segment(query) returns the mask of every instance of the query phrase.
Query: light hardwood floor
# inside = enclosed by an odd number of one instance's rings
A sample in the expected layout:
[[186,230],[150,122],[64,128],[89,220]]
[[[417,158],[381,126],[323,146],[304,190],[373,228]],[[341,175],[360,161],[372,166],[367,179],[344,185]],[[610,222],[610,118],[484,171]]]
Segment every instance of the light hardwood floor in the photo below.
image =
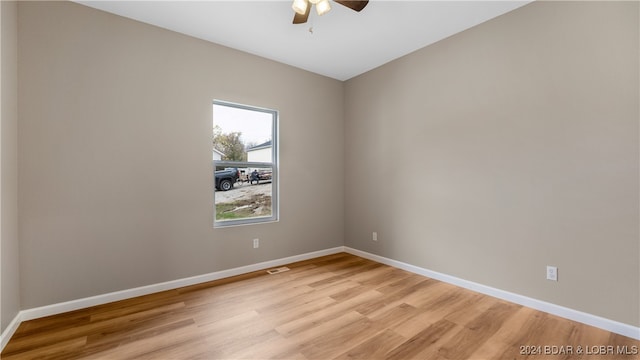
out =
[[[342,253],[289,265],[290,271],[272,275],[259,272],[117,302],[22,323],[2,354],[2,360],[27,359],[329,359],[602,359],[638,359],[638,341],[467,290],[348,254]],[[543,354],[528,357],[531,352]]]

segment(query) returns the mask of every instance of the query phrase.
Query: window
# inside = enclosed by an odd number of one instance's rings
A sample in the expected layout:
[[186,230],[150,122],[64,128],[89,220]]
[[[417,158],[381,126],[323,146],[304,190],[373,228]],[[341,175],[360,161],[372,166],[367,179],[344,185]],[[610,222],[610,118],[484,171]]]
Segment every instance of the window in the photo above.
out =
[[266,222],[278,220],[278,212],[277,121],[278,111],[230,103],[215,100],[213,104],[213,131],[212,135],[213,145],[214,193],[214,227]]

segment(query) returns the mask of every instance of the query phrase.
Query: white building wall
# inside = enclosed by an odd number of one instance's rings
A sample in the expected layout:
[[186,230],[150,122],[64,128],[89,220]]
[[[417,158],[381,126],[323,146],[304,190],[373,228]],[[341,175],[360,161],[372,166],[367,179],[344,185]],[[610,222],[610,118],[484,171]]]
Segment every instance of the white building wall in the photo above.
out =
[[248,159],[246,160],[249,162],[272,162],[272,147],[268,147],[259,149],[255,150],[252,150],[247,152]]

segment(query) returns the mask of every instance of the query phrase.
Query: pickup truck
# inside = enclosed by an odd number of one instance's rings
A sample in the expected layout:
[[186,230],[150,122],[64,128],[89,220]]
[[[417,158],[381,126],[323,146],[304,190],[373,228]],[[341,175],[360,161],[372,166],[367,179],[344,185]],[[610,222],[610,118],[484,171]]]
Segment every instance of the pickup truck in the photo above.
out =
[[238,180],[240,176],[240,171],[236,168],[227,168],[227,169],[215,171],[215,186],[216,190],[228,191],[228,190],[232,189],[234,185]]

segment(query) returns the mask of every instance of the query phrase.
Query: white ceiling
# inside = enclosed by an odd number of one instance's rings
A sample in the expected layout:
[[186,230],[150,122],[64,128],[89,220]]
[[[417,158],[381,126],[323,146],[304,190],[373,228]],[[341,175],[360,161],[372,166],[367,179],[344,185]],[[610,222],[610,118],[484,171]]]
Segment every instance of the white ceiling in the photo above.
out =
[[292,0],[250,1],[96,1],[79,0],[81,4],[233,48],[340,80],[346,80],[400,57],[531,2],[531,0],[513,1],[431,1],[371,0],[366,8],[359,13],[332,1],[332,11],[319,18],[313,9],[307,24],[293,25]]

